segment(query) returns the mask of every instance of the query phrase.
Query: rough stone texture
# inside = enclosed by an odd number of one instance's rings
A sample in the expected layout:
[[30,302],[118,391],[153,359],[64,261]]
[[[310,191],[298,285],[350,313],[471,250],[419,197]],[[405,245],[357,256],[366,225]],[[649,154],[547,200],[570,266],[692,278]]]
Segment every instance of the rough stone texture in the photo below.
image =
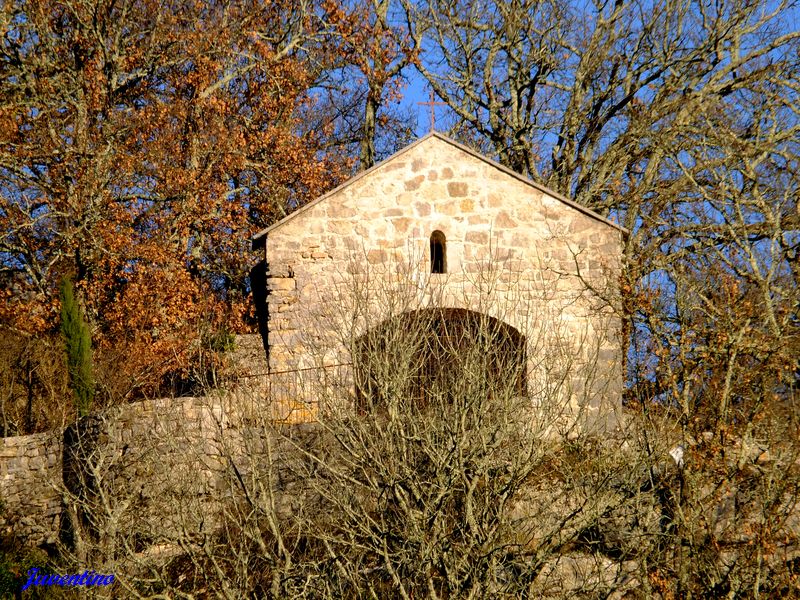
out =
[[56,542],[62,500],[60,492],[62,452],[60,432],[11,437],[0,439],[0,530],[5,534],[17,534],[26,542],[32,545]]
[[[240,462],[240,473],[247,473],[247,456],[259,454],[252,445],[263,445],[264,421],[290,422],[308,420],[299,406],[263,401],[285,384],[279,377],[265,377],[267,366],[260,335],[237,336],[234,351],[230,357],[237,384],[210,397],[160,399],[123,405],[92,415],[61,431],[0,439],[0,531],[32,546],[56,543],[66,515],[64,502],[72,493],[88,501],[84,488],[91,487],[91,469],[84,463],[89,462],[101,472],[110,495],[119,505],[128,504],[125,515],[149,522],[154,536],[165,528],[197,530],[205,518],[207,527],[215,504],[229,495],[230,483],[229,456]],[[179,504],[195,508],[189,514],[172,514],[170,507]],[[119,531],[125,531],[124,519],[113,526]],[[276,416],[265,412],[266,406],[271,406]]]
[[[599,216],[574,205],[480,157],[438,134],[432,134],[261,233],[267,271],[268,337],[269,369],[275,373],[351,362],[341,333],[359,335],[397,312],[434,305],[474,310],[502,320],[527,337],[530,389],[540,388],[550,376],[542,372],[540,356],[562,354],[576,372],[584,361],[583,374],[575,377],[569,393],[572,410],[601,418],[619,409],[621,381],[619,325],[607,300],[614,297],[621,256],[622,230]],[[447,274],[430,274],[429,239],[435,229],[446,235]],[[586,369],[602,375],[586,386]],[[389,289],[400,302],[386,301]],[[308,396],[296,400],[309,404]],[[600,408],[611,397],[611,405]]]
[[[3,477],[0,483],[0,525],[4,534],[16,536],[24,545],[54,544],[74,513],[75,519],[92,522],[101,537],[111,535],[136,535],[141,543],[155,542],[165,536],[213,530],[220,503],[230,499],[239,485],[231,465],[245,481],[258,475],[252,469],[265,467],[267,428],[264,420],[251,421],[248,416],[258,413],[257,408],[247,407],[240,394],[230,393],[214,397],[163,399],[132,404],[85,418],[67,429],[70,448],[62,455],[61,433],[5,438],[0,466]],[[101,473],[105,505],[100,503],[94,476]],[[298,495],[280,499],[288,511]],[[68,509],[70,497],[80,499],[78,509]],[[272,456],[281,457],[279,444],[273,441]],[[288,487],[291,483],[278,480],[274,491]],[[118,513],[111,517],[106,507]],[[100,507],[87,511],[95,502]]]

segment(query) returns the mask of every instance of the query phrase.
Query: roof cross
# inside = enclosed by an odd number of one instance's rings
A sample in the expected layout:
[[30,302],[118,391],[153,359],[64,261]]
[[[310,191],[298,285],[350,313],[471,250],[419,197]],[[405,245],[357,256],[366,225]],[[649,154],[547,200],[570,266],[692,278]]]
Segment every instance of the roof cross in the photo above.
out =
[[432,133],[435,129],[435,106],[447,106],[447,103],[443,102],[436,102],[434,99],[434,92],[431,87],[428,102],[417,102],[418,105],[429,106],[430,108],[430,130]]

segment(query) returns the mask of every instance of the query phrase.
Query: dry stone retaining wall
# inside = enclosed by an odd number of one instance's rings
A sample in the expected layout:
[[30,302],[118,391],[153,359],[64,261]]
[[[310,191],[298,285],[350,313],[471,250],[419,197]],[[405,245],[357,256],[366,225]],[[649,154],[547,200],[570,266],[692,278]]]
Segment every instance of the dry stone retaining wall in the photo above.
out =
[[24,541],[32,545],[55,542],[61,510],[62,498],[60,493],[62,450],[60,433],[41,433],[32,435],[11,437],[0,439],[0,530],[5,535],[15,534],[21,536]]
[[[228,488],[229,458],[239,456],[243,462],[242,472],[247,472],[246,455],[263,444],[263,428],[247,424],[267,414],[263,400],[269,387],[263,375],[267,368],[260,336],[237,336],[233,367],[244,384],[208,397],[161,399],[118,406],[83,419],[66,430],[0,439],[0,534],[15,536],[26,545],[55,544],[67,515],[64,511],[66,499],[75,494],[84,502],[92,500],[81,490],[93,479],[91,464],[103,475],[107,489],[118,503],[129,503],[128,513],[151,523],[154,535],[168,527],[192,529],[213,512],[214,503],[223,498]],[[168,507],[171,500],[187,503],[193,499],[196,510],[182,522],[176,522]],[[125,531],[124,521],[112,525],[118,530]]]
[[[268,446],[266,420],[249,424],[242,414],[253,414],[256,408],[240,413],[236,401],[252,403],[253,397],[235,392],[217,397],[166,399],[137,403],[84,418],[67,428],[65,435],[48,433],[2,439],[0,448],[0,527],[4,536],[14,536],[27,546],[53,545],[60,539],[63,527],[74,531],[75,522],[92,523],[102,536],[136,534],[138,544],[172,535],[212,530],[219,504],[232,497],[239,484],[232,468],[245,480],[255,476],[254,469],[263,468]],[[101,503],[96,481],[101,478],[105,503],[119,513],[112,516]],[[281,453],[277,445],[271,450],[277,458]]]

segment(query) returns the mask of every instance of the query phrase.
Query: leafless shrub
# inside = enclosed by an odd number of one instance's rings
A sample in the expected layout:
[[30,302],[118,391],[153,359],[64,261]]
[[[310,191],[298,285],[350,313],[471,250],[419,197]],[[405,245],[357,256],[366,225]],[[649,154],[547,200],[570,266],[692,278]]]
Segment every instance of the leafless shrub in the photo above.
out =
[[[309,319],[307,338],[312,359],[320,367],[344,348],[354,360],[345,368],[298,371],[294,393],[315,410],[315,422],[297,425],[278,424],[268,406],[245,389],[200,400],[177,400],[160,405],[148,427],[123,443],[96,443],[120,438],[113,417],[100,429],[80,470],[81,486],[67,485],[66,495],[78,533],[63,550],[68,563],[118,573],[118,587],[129,597],[481,598],[651,597],[786,596],[797,586],[798,446],[790,431],[796,421],[768,419],[753,423],[746,437],[720,440],[716,432],[687,438],[677,409],[668,405],[628,411],[612,430],[587,427],[583,408],[604,391],[597,353],[586,351],[592,338],[538,312],[532,327],[510,327],[511,316],[532,312],[515,296],[479,293],[480,310],[454,309],[454,282],[412,289],[403,273],[360,273],[355,268],[350,291]],[[494,289],[489,271],[474,277],[478,289]]]

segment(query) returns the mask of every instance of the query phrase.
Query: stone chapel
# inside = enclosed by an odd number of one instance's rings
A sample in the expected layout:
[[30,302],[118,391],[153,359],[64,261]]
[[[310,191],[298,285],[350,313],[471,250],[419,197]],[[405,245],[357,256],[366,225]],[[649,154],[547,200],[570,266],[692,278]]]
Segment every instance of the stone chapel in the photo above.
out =
[[[481,318],[496,325],[498,356],[517,355],[520,393],[530,394],[532,403],[554,378],[569,378],[565,400],[575,413],[606,423],[621,406],[622,367],[619,320],[614,307],[625,229],[603,217],[434,131],[255,235],[252,245],[263,253],[262,276],[253,280],[254,296],[262,298],[262,333],[272,380],[287,400],[282,410],[303,412],[304,417],[281,417],[290,420],[313,418],[316,399],[309,382],[332,370],[357,369],[358,351],[372,333],[389,327],[408,327],[411,315],[432,314],[430,337],[458,327],[467,333]],[[447,360],[447,356],[419,356],[420,362]]]

